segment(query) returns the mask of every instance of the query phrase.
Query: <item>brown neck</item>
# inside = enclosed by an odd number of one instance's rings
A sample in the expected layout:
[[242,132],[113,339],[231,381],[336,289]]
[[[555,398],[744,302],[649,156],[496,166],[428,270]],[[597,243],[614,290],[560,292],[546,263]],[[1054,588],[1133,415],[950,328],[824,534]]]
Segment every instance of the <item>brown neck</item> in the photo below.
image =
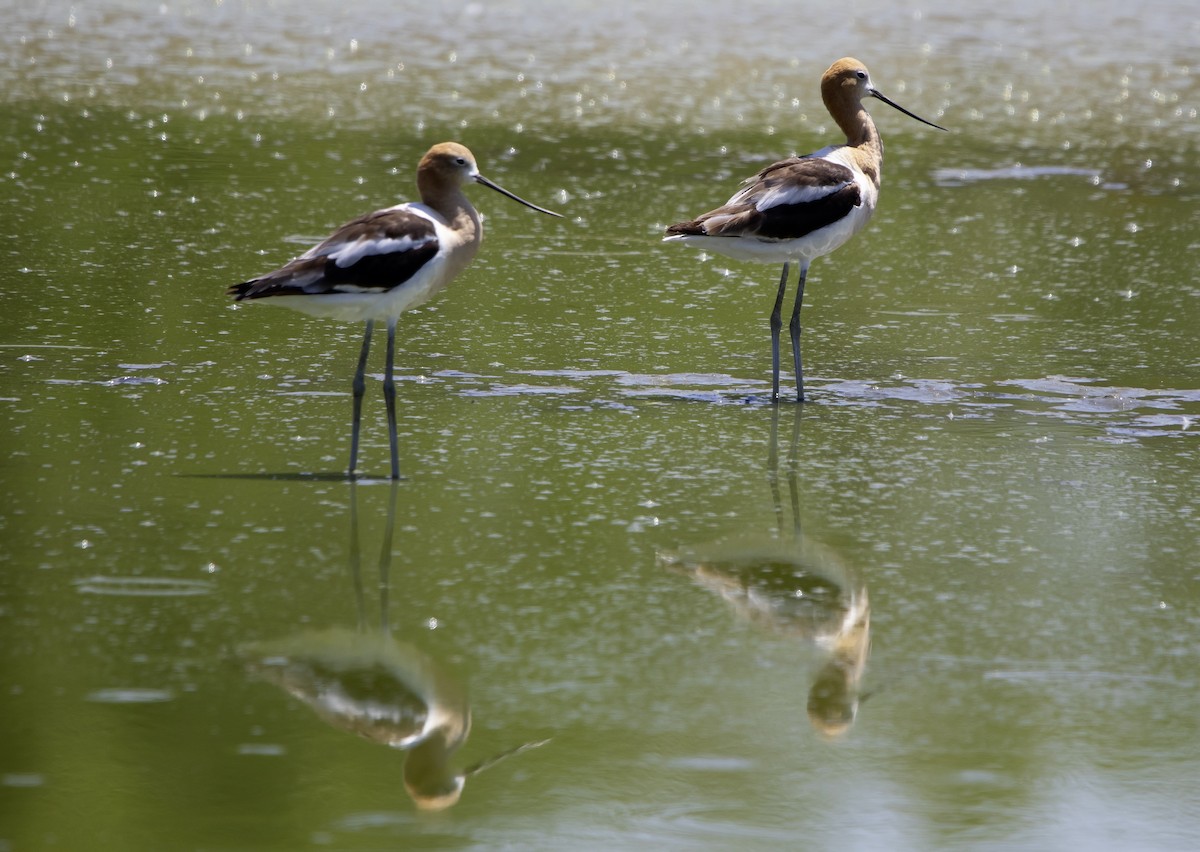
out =
[[858,98],[848,94],[844,95],[836,89],[822,91],[824,101],[832,116],[847,139],[847,144],[859,152],[858,161],[863,171],[878,188],[881,181],[880,169],[882,161],[883,149],[882,140],[872,119]]
[[864,110],[863,114],[866,119],[867,132],[863,133],[857,143],[847,132],[848,142],[863,154],[860,158],[860,167],[878,189],[881,183],[881,172],[883,153],[883,143],[873,123]]
[[848,144],[857,147],[874,142],[878,144],[879,138],[876,128],[870,116],[855,93],[833,89],[822,92],[825,105],[846,137]]

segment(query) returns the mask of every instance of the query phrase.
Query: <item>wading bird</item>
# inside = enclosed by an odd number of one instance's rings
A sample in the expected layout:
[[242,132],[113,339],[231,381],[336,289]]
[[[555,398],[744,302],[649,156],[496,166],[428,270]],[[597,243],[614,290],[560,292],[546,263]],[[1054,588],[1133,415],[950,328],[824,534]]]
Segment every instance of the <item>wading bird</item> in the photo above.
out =
[[315,316],[365,322],[366,327],[353,384],[353,418],[348,476],[355,477],[359,444],[362,398],[365,392],[365,369],[375,321],[387,321],[387,345],[384,392],[388,418],[392,479],[399,479],[398,446],[395,405],[394,360],[396,323],[403,312],[424,303],[446,287],[472,261],[482,241],[481,218],[462,190],[470,183],[480,183],[536,211],[561,218],[560,214],[537,206],[500,187],[480,174],[473,154],[463,145],[450,142],[434,145],[422,158],[416,171],[421,203],[406,203],[369,213],[340,226],[330,237],[277,270],[227,289],[238,301],[262,299]]
[[744,182],[743,187],[722,206],[693,220],[668,226],[664,241],[682,243],[737,259],[784,264],[770,323],[772,342],[772,401],[778,400],[779,380],[781,309],[792,261],[799,265],[799,281],[789,327],[797,385],[797,401],[805,400],[800,345],[800,313],[807,272],[812,260],[835,250],[864,228],[877,206],[884,146],[875,125],[862,103],[867,97],[876,98],[915,119],[940,130],[945,130],[891,101],[874,87],[866,67],[854,58],[843,58],[834,63],[822,76],[821,91],[824,105],[847,138],[846,144],[829,146],[803,157],[794,157],[774,163]]

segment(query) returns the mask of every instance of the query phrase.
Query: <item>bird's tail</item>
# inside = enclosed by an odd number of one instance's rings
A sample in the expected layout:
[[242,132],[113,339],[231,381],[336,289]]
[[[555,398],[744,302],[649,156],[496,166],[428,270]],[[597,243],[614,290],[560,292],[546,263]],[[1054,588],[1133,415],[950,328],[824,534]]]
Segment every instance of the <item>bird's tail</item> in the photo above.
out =
[[245,299],[250,290],[257,281],[257,279],[251,281],[235,284],[228,287],[225,295],[234,297],[238,301]]
[[691,221],[673,224],[668,227],[665,232],[667,236],[706,235],[706,231],[700,219]]

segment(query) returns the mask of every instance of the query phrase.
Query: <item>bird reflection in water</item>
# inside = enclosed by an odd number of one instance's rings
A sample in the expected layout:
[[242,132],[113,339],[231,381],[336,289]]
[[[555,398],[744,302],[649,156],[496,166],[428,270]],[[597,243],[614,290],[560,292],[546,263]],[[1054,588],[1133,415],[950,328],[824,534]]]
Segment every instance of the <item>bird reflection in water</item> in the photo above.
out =
[[740,617],[776,634],[808,641],[823,652],[825,660],[813,678],[806,707],[811,724],[824,735],[837,738],[852,727],[864,696],[860,691],[870,647],[870,608],[866,586],[861,577],[832,549],[802,532],[796,459],[801,410],[795,409],[787,473],[791,510],[791,530],[787,530],[779,479],[778,408],[772,410],[767,472],[777,519],[778,535],[735,538],[658,554],[660,564],[719,594]]
[[467,739],[471,725],[471,713],[465,689],[432,658],[411,644],[395,640],[388,627],[387,602],[397,486],[392,482],[384,539],[379,558],[381,613],[378,630],[368,629],[361,572],[356,483],[350,482],[351,543],[349,560],[358,606],[358,629],[337,628],[303,632],[279,639],[250,643],[239,649],[248,671],[254,676],[278,686],[313,709],[320,719],[333,727],[406,752],[403,774],[405,789],[415,804],[423,810],[441,810],[458,803],[467,779],[507,757],[544,744],[549,740],[529,742],[459,772],[450,765],[454,755]]

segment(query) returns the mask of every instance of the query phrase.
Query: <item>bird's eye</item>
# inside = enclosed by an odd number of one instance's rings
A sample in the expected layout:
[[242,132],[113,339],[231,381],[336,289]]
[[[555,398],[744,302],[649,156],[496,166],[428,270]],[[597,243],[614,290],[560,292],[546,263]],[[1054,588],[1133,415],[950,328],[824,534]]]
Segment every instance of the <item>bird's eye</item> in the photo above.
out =
[[462,157],[457,157],[455,161],[457,165],[463,166],[466,165],[466,159]]
[[867,79],[867,73],[862,70],[858,70],[856,73],[857,78],[863,80]]

